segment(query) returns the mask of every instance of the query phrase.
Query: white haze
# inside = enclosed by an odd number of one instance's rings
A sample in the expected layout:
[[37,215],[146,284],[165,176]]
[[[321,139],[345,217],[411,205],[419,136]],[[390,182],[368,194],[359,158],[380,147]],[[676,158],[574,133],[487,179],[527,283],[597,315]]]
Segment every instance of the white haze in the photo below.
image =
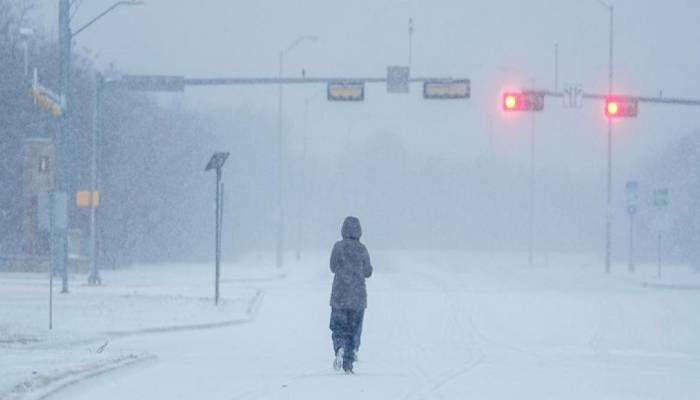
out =
[[[346,213],[368,218],[368,238],[382,247],[426,247],[523,250],[526,246],[530,115],[504,115],[498,107],[502,90],[529,87],[554,88],[554,45],[559,44],[559,86],[577,82],[588,92],[605,93],[607,88],[608,40],[608,12],[596,1],[362,1],[248,2],[148,0],[144,6],[121,8],[76,38],[76,49],[87,49],[103,68],[113,65],[126,73],[184,75],[188,77],[277,76],[277,52],[302,34],[318,35],[318,42],[303,43],[286,57],[285,76],[300,76],[303,68],[308,76],[383,76],[386,66],[407,63],[409,17],[415,21],[412,75],[465,77],[472,80],[472,98],[466,101],[424,101],[416,84],[409,95],[387,95],[383,84],[367,86],[366,101],[360,104],[329,104],[322,85],[288,87],[284,99],[284,134],[286,158],[288,245],[294,243],[298,218],[306,220],[307,246],[324,248],[336,234],[338,222]],[[564,109],[559,100],[548,98],[544,112],[535,115],[536,155],[536,247],[541,251],[572,250],[602,252],[606,156],[605,122],[601,102],[587,101],[581,110]],[[252,176],[244,160],[232,160],[225,172],[227,183],[227,243],[246,242],[254,248],[273,249],[274,143],[277,94],[276,86],[253,87],[188,88],[184,95],[160,95],[161,102],[212,113],[219,126],[200,136],[207,150],[223,149],[250,154],[253,147],[266,161]],[[615,91],[628,94],[698,97],[700,83],[697,79],[700,31],[695,28],[700,5],[689,1],[615,1]],[[640,166],[697,129],[696,109],[643,104],[638,118],[614,123],[614,224],[616,252],[621,256],[625,247],[624,182],[640,174]],[[302,151],[304,102],[309,102],[308,153],[312,173],[354,177],[334,189],[325,180],[321,188],[298,181]],[[356,196],[332,196],[312,202],[311,210],[299,211],[303,194],[331,192],[338,189],[363,194]],[[110,5],[110,0],[84,2],[73,26]],[[202,254],[208,254],[209,220],[195,237]],[[49,26],[55,25],[56,5],[47,1],[42,10]],[[250,114],[260,123],[239,124]],[[203,199],[212,187],[201,185]]]

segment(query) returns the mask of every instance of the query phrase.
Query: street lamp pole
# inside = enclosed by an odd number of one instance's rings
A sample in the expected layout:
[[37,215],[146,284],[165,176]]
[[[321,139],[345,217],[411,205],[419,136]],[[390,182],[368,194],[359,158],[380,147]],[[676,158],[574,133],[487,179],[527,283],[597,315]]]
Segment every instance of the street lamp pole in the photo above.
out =
[[283,201],[283,128],[282,124],[283,104],[283,85],[282,81],[284,72],[284,56],[304,41],[317,41],[317,36],[306,35],[298,38],[287,47],[279,52],[279,77],[280,81],[278,85],[278,110],[277,133],[277,202],[277,210],[278,214],[277,227],[276,254],[276,264],[277,268],[281,268],[284,263],[284,241],[285,217]]
[[[69,146],[72,140],[70,125],[71,121],[71,112],[69,98],[70,93],[71,45],[73,39],[90,26],[116,8],[123,5],[142,5],[144,1],[119,1],[74,32],[71,31],[70,0],[59,0],[59,35],[58,39],[59,73],[61,104],[63,111],[59,121],[59,129],[55,138],[56,150],[56,186],[55,191],[67,193],[69,201],[73,196],[73,188],[72,173],[74,172],[73,161],[69,155]],[[68,248],[67,229],[61,229],[52,239],[57,250],[55,265],[51,265],[54,271],[62,271],[62,293],[68,293]]]

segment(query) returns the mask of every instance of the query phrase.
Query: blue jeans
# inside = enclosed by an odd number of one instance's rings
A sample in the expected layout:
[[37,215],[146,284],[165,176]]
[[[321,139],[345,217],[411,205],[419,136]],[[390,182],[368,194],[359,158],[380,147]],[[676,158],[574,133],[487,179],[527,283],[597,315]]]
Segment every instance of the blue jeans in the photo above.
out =
[[363,320],[364,315],[360,318],[359,323],[354,338],[354,350],[358,352],[361,342],[361,337],[363,326]]
[[[352,362],[354,359],[354,353],[359,345],[359,332],[361,327],[364,314],[364,310],[340,309],[332,308],[330,322],[330,328],[332,332],[332,338],[335,354],[341,346],[344,350],[344,361]],[[356,337],[358,341],[356,344]]]

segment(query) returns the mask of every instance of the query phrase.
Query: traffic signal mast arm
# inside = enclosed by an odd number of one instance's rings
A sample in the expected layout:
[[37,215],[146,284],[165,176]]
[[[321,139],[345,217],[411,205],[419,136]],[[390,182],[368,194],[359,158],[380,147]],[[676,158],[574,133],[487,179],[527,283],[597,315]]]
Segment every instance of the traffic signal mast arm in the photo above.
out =
[[[321,77],[279,78],[252,77],[248,78],[192,78],[184,79],[185,86],[205,86],[228,85],[245,85],[268,84],[324,84],[340,82],[387,83],[387,77]],[[429,77],[414,77],[407,80],[413,83],[419,82],[419,83],[439,81],[463,81],[464,79],[443,78]]]
[[[643,103],[671,104],[675,105],[700,106],[700,99],[689,99],[685,98],[663,97],[635,96],[621,95],[615,95],[614,97],[626,99]],[[554,97],[563,98],[566,94],[560,91],[538,90],[527,90],[523,92],[535,93],[540,94],[546,97]],[[582,96],[585,99],[591,99],[604,100],[609,97],[607,94],[603,94],[583,93]]]

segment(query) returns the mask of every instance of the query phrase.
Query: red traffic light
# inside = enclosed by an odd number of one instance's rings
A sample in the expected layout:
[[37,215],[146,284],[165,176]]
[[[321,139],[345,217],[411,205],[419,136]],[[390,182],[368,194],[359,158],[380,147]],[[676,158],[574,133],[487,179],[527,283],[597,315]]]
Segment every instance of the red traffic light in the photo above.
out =
[[505,94],[504,96],[503,105],[505,110],[512,110],[516,109],[517,105],[518,105],[517,96],[513,94]]
[[604,110],[606,117],[610,118],[625,117],[636,117],[638,112],[638,103],[637,99],[630,98],[622,96],[608,96],[605,100],[605,108]]
[[527,91],[522,92],[507,92],[503,94],[502,105],[504,111],[542,111],[544,104],[544,94],[542,93]]

